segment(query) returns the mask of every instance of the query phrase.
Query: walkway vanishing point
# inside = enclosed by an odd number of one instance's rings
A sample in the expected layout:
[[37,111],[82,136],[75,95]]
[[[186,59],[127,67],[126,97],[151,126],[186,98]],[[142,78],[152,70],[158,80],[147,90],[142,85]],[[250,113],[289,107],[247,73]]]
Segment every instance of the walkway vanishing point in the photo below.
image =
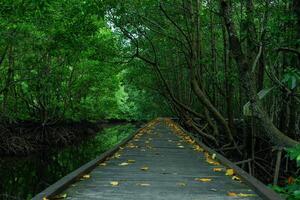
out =
[[119,145],[66,176],[33,198],[33,200],[61,199],[74,200],[91,200],[95,199],[112,200],[225,200],[246,199],[253,200],[262,199],[277,200],[281,199],[278,195],[256,179],[248,174],[228,160],[203,144],[191,135],[183,131],[179,125],[169,119],[158,119],[149,123],[144,127],[126,139]]

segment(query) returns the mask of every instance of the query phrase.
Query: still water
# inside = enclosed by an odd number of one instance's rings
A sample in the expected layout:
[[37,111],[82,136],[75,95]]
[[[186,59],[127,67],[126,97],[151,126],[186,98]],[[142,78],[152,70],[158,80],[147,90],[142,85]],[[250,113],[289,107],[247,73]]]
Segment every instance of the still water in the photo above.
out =
[[0,200],[24,200],[31,199],[36,194],[40,192],[67,174],[73,171],[79,167],[112,147],[137,129],[136,125],[129,124],[124,125],[119,125],[104,129],[93,137],[88,138],[80,143],[63,149],[47,152],[42,152],[36,155],[24,158],[0,158]]

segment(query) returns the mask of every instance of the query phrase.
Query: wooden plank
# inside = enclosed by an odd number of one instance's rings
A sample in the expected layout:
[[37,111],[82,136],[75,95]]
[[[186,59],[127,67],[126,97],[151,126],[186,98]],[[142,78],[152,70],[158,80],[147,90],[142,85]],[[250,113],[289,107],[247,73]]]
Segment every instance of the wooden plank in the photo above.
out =
[[43,191],[38,194],[34,197],[33,196],[32,200],[41,200],[44,198],[50,198],[50,197],[58,194],[64,190],[69,185],[73,182],[79,177],[89,172],[96,167],[98,163],[102,162],[119,150],[119,148],[127,143],[140,131],[148,125],[145,125],[132,134],[131,134],[116,146],[97,157],[93,160],[85,164],[79,168],[72,172],[67,175],[50,186]]
[[[215,154],[216,156],[216,160],[228,167],[233,169],[236,173],[243,181],[264,199],[267,200],[284,200],[278,194],[269,188],[264,184],[255,178],[233,163],[223,156],[207,146],[203,143],[197,138],[193,136],[193,135],[182,128],[182,130],[199,144],[203,149],[211,154]],[[177,124],[180,128],[181,126]]]
[[[89,169],[84,171],[84,173],[74,172],[72,181],[64,182],[63,184],[58,181],[56,189],[55,186],[51,195],[61,193],[67,193],[67,200],[77,200],[81,199],[88,200],[96,199],[107,200],[121,200],[125,199],[136,200],[194,200],[198,199],[213,200],[233,200],[231,199],[255,200],[266,199],[279,200],[278,195],[272,196],[264,193],[267,187],[252,177],[247,177],[242,173],[246,173],[235,165],[194,138],[204,149],[212,154],[215,153],[220,163],[225,165],[215,166],[211,165],[206,162],[204,154],[193,149],[191,144],[184,141],[163,123],[159,122],[153,127],[151,131],[143,135],[138,139],[129,141],[137,147],[124,146],[122,149],[116,148],[109,156],[119,150],[120,157],[114,157],[106,160],[106,166],[99,166],[98,163],[106,159],[108,156],[93,163],[88,165]],[[219,167],[226,169],[226,166],[235,170],[239,176],[243,179],[243,183],[232,180],[230,176],[226,176],[224,171],[220,172],[214,172],[212,168]],[[76,178],[90,171],[90,178],[82,181],[73,182]],[[228,192],[232,192],[244,194],[256,194],[258,195],[242,197],[240,196],[232,197],[227,195]],[[195,178],[211,178],[210,182],[203,182],[195,180]],[[119,165],[130,159],[135,160],[135,162],[125,166]],[[115,187],[111,185],[110,181],[118,181],[119,185]],[[141,170],[142,165],[150,168],[145,171]],[[46,195],[42,195],[34,199],[41,199]],[[124,144],[134,137],[132,135]],[[145,187],[139,184],[146,183]],[[185,146],[181,149],[177,146]],[[254,185],[259,182],[261,185]],[[256,187],[260,187],[259,192]],[[117,146],[123,146],[122,144]],[[186,134],[192,136],[188,133]]]
[[[90,178],[76,183],[63,192],[67,194],[67,200],[88,199],[96,199],[119,200],[125,199],[136,200],[190,200],[203,199],[207,200],[211,199],[216,200],[220,199],[225,200],[231,200],[234,198],[227,195],[229,191],[246,194],[254,194],[252,190],[246,185],[233,180],[223,172],[214,172],[212,168],[217,167],[210,165],[205,161],[203,153],[194,151],[191,145],[183,142],[185,148],[177,148],[177,142],[168,142],[169,138],[173,141],[180,141],[181,139],[162,123],[155,125],[153,130],[155,133],[148,133],[144,135],[136,142],[131,142],[140,147],[134,148],[130,148],[126,147],[119,152],[121,156],[118,158],[112,158],[106,161],[107,166],[97,166],[90,174]],[[258,195],[248,197],[235,197],[234,199],[253,200],[257,200],[261,199]],[[126,161],[131,158],[137,162],[124,166],[118,165]],[[146,149],[144,141],[148,140],[152,138],[151,143],[152,149]],[[195,178],[211,178],[211,182],[203,182],[195,180]],[[143,171],[139,168],[145,165],[149,167],[148,171]],[[115,187],[110,184],[111,181],[118,181],[119,185]],[[140,186],[141,183],[150,184],[145,187]],[[166,138],[163,144],[161,140],[161,137]],[[141,151],[144,147],[146,151]]]

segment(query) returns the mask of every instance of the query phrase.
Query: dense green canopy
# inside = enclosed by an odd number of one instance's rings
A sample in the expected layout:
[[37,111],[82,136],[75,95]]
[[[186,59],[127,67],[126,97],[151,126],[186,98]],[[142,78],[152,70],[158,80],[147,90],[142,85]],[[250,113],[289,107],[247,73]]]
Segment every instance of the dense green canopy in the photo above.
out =
[[[84,0],[45,0],[41,1],[17,0],[1,0],[0,6],[0,120],[4,125],[27,121],[38,123],[44,126],[67,121],[94,121],[108,119],[140,120],[168,116],[177,117],[183,126],[200,137],[205,142],[225,155],[244,160],[250,159],[249,172],[258,177],[270,170],[268,163],[274,163],[275,158],[272,148],[293,148],[289,151],[293,159],[300,160],[299,151],[300,130],[300,4],[298,0],[146,0]],[[299,198],[300,192],[292,189],[287,191],[292,194],[293,198]],[[290,167],[294,177],[300,176],[295,167]],[[299,178],[295,182],[299,185]]]

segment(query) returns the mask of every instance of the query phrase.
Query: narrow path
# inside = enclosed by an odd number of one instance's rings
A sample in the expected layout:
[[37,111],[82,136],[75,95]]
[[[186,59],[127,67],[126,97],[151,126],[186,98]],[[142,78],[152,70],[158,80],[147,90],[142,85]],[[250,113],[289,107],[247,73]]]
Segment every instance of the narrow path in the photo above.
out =
[[[144,129],[136,135],[134,139],[112,157],[94,169],[89,175],[85,175],[82,180],[75,183],[66,190],[63,194],[68,194],[66,199],[79,200],[90,200],[94,199],[113,200],[209,200],[230,199],[262,199],[246,185],[237,180],[232,180],[236,177],[231,176],[230,171],[214,160],[198,146],[192,143],[188,137],[180,136],[176,133],[176,128],[168,126],[164,121],[159,121],[148,124],[148,128]],[[229,176],[224,174],[229,173]]]

